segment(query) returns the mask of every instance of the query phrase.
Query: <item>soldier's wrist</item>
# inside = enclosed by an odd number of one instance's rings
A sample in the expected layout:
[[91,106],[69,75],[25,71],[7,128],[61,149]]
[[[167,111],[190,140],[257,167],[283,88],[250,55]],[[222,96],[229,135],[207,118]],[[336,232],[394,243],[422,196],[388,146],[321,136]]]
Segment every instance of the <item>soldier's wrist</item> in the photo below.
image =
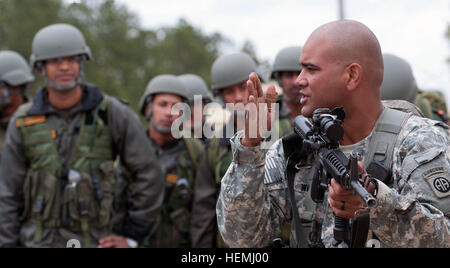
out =
[[249,164],[253,165],[257,164],[258,165],[264,162],[265,156],[265,151],[261,149],[261,146],[255,145],[257,146],[249,147],[242,145],[242,141],[244,134],[243,132],[239,132],[230,140],[232,149],[233,157],[233,161],[238,164]]

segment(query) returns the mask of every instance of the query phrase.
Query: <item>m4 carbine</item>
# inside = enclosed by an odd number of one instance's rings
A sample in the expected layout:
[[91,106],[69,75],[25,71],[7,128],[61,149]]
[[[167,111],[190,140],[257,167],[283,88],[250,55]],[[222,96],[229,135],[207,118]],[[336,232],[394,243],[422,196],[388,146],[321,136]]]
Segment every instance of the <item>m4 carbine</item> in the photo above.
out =
[[[339,148],[339,141],[343,139],[344,131],[342,124],[345,118],[345,112],[343,108],[337,108],[332,111],[325,108],[315,110],[313,116],[312,125],[309,120],[302,116],[297,117],[294,121],[294,132],[300,137],[303,142],[302,147],[302,153],[307,154],[313,153],[318,164],[318,169],[313,180],[311,187],[311,196],[313,201],[317,203],[322,203],[324,199],[324,195],[333,177],[345,190],[353,190],[360,195],[363,201],[371,208],[376,206],[376,200],[362,185],[359,179],[360,175],[358,169],[358,155],[352,153],[349,160]],[[351,234],[349,220],[335,215],[334,240],[333,246],[336,246],[343,242],[350,246]]]

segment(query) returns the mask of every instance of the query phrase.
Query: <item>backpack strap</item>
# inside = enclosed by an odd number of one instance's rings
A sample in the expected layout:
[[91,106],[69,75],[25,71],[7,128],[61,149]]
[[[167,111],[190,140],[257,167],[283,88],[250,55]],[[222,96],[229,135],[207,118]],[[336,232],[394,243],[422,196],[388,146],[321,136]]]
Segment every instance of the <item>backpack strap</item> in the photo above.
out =
[[[392,167],[392,162],[394,147],[398,136],[404,124],[413,115],[401,111],[385,107],[377,124],[369,144],[367,155],[365,162],[367,173],[376,178],[382,181],[386,184],[392,186],[393,182],[392,175],[390,171]],[[368,212],[365,212],[357,217],[352,226],[352,235],[351,248],[361,248],[365,247],[370,225],[370,217]]]
[[216,137],[214,137],[210,142],[208,148],[208,164],[209,168],[213,173],[215,177],[214,171],[215,171],[216,162],[218,158],[220,146],[220,139]]
[[95,122],[94,118],[100,118],[102,122],[100,123],[106,126],[107,125],[108,125],[111,120],[110,119],[109,107],[111,102],[110,101],[110,97],[106,95],[104,95],[104,97],[101,103],[94,109],[90,112],[86,112],[85,124],[88,125],[92,125],[97,124],[100,122]]
[[[366,156],[365,163],[366,167],[370,166],[372,162],[378,163],[378,165],[382,165],[388,170],[390,170],[392,166],[392,162],[394,147],[398,136],[403,126],[412,115],[401,111],[385,107],[376,126],[368,147],[367,158]],[[386,178],[377,178],[383,180]]]
[[201,143],[197,140],[192,138],[183,138],[183,139],[185,143],[191,160],[194,165],[194,166],[196,170],[198,166],[198,162],[203,152],[203,147]]

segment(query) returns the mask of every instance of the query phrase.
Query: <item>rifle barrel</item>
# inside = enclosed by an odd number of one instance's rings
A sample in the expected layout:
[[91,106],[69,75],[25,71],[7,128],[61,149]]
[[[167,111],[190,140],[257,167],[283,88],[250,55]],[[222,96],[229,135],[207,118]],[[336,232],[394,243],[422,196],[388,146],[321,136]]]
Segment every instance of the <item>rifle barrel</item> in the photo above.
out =
[[368,206],[370,208],[372,208],[376,206],[377,202],[375,198],[369,193],[366,190],[360,183],[359,181],[353,180],[350,182],[354,190],[360,195],[363,200]]

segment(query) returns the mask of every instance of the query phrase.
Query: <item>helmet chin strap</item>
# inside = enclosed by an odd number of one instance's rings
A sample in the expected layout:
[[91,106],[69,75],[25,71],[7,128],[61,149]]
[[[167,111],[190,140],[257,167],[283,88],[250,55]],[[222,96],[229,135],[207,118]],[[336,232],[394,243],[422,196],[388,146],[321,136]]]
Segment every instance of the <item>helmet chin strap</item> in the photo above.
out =
[[4,106],[11,104],[11,95],[21,95],[24,99],[25,102],[27,100],[25,94],[25,92],[28,86],[28,84],[21,85],[21,88],[19,89],[13,90],[9,89],[7,85],[5,83],[1,82],[0,84],[0,88],[2,91],[0,98],[0,110],[3,109]]
[[21,95],[23,99],[24,103],[28,101],[27,96],[26,98],[25,92],[28,86],[28,84],[26,84],[22,85],[20,89],[16,90],[10,90],[6,84],[2,82],[0,82],[0,88],[2,91],[0,98],[0,122],[1,124],[6,123],[9,121],[10,117],[5,117],[4,119],[3,113],[3,109],[5,108],[12,103],[11,100],[11,95]]
[[150,122],[153,127],[159,132],[165,134],[172,134],[172,128],[170,127],[164,127],[157,125],[153,117],[153,113],[152,115],[153,110],[153,106],[152,101],[153,103],[153,97],[150,97],[147,102],[148,102],[147,112],[146,112],[145,116],[146,120]]
[[9,91],[6,86],[2,83],[0,83],[0,88],[2,91],[2,93],[0,97],[0,110],[3,110],[3,107],[9,104],[11,101],[9,97]]
[[152,117],[150,121],[152,125],[158,132],[165,134],[170,134],[171,132],[171,128],[162,127],[157,125],[153,118]]
[[156,131],[157,131],[164,134],[171,134],[171,128],[162,127],[156,124],[156,123],[152,115],[153,106],[151,97],[148,105],[149,105],[148,110],[145,117],[147,121],[149,121]]

